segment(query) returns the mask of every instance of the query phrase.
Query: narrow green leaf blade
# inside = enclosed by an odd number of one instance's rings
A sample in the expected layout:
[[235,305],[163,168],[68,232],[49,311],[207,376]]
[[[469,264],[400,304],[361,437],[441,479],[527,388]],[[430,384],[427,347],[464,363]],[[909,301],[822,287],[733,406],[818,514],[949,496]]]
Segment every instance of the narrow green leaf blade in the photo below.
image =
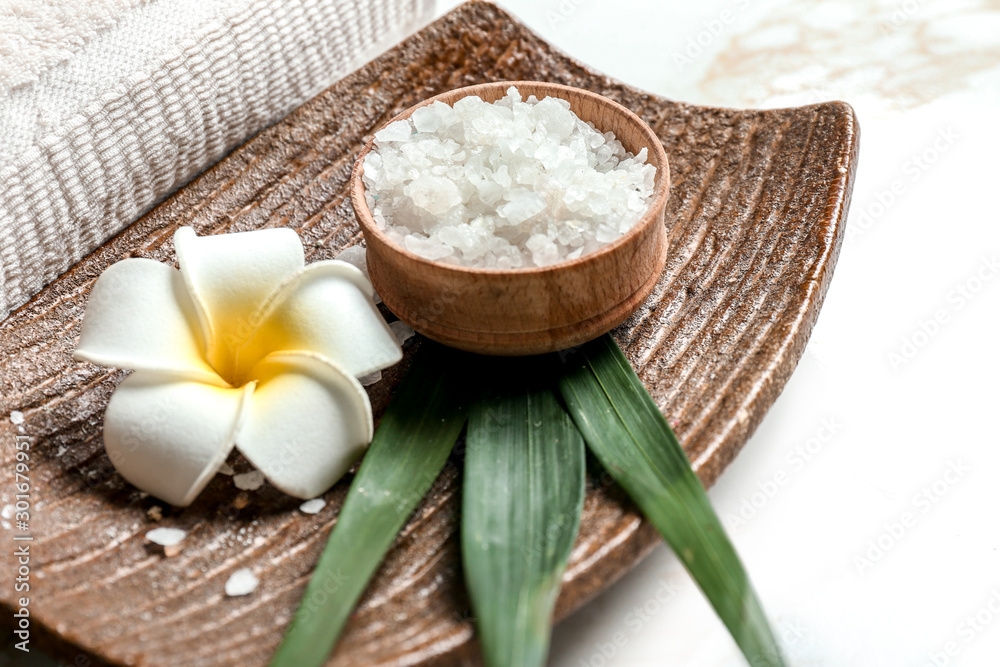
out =
[[[471,406],[464,469],[461,539],[464,570],[487,667],[536,667],[544,664],[550,639],[553,609],[564,569],[579,527],[585,491],[585,452],[583,440],[550,386],[541,386],[528,380],[532,372],[523,360],[504,360],[483,373],[497,390],[488,390]],[[495,372],[501,362],[506,368],[504,373]]]
[[560,391],[572,417],[591,450],[634,500],[676,553],[711,603],[751,665],[784,665],[782,657],[761,605],[742,564],[711,505],[678,440],[620,349],[610,336],[606,335],[580,348],[567,358],[567,366],[559,381]]
[[346,499],[337,521],[283,642],[271,661],[272,667],[310,667],[324,664],[351,612],[399,531],[439,474],[466,421],[466,394],[454,353],[426,341],[383,416]]

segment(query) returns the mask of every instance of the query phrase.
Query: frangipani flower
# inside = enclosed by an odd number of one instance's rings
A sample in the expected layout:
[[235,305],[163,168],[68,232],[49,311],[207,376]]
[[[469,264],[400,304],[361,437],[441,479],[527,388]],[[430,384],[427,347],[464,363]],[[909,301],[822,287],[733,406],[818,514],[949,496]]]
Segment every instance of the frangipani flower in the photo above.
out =
[[186,226],[173,236],[180,270],[155,261],[133,257],[109,266],[92,289],[74,358],[135,371],[115,389],[104,416],[104,447],[117,470],[133,485],[176,506],[190,505],[235,447],[277,488],[303,500],[323,493],[345,473],[372,439],[373,423],[369,398],[357,379],[398,362],[403,353],[374,304],[372,286],[358,268],[341,261],[319,261],[306,266],[301,241],[292,229],[275,229],[202,237]]

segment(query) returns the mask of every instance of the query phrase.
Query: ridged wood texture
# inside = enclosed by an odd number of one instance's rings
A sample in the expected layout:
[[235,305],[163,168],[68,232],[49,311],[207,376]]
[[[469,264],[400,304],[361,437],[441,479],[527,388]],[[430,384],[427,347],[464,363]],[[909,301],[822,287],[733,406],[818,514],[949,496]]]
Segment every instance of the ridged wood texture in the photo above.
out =
[[[245,145],[73,268],[0,325],[1,414],[22,410],[31,446],[32,648],[43,645],[73,664],[264,665],[279,641],[333,524],[350,478],[326,494],[327,506],[316,516],[301,514],[296,501],[268,487],[242,494],[228,477],[218,476],[191,508],[166,509],[158,525],[148,514],[161,504],[130,487],[115,473],[102,448],[101,420],[109,395],[125,374],[70,359],[91,284],[106,266],[130,255],[174,262],[171,234],[180,225],[193,225],[200,235],[286,225],[301,234],[310,260],[326,259],[361,239],[346,190],[353,161],[373,128],[423,98],[460,86],[500,79],[535,79],[587,88],[618,101],[645,119],[662,139],[671,163],[672,191],[666,212],[672,246],[663,275],[649,299],[614,334],[677,432],[704,482],[710,485],[737,453],[784,385],[802,352],[834,270],[855,167],[858,133],[854,112],[842,102],[771,111],[737,111],[670,102],[596,73],[558,52],[494,5],[466,4],[323,93]],[[460,457],[456,455],[400,536],[348,625],[331,665],[446,665],[479,663],[460,573],[456,521]],[[619,577],[649,551],[657,536],[615,486],[596,476],[590,480],[581,532],[566,575],[556,614],[561,618]],[[143,535],[156,525],[178,526],[189,531],[180,555],[168,558],[145,543]],[[13,442],[18,429],[5,419],[0,426],[3,503],[13,503]],[[222,589],[231,571],[251,566],[262,583],[247,597],[227,598]],[[370,389],[376,415],[384,409],[406,361]],[[1,625],[12,626],[13,586],[0,588]],[[13,548],[3,548],[0,571],[14,573]]]

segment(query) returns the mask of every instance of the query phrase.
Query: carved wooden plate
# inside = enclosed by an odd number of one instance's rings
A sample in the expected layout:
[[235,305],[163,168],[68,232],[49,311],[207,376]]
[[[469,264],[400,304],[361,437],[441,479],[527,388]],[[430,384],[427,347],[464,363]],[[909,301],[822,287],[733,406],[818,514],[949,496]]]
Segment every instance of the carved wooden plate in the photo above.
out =
[[[300,233],[310,261],[331,258],[343,247],[361,241],[346,191],[351,167],[367,136],[385,120],[423,98],[471,83],[507,79],[546,80],[587,88],[618,101],[642,116],[661,138],[671,161],[672,191],[667,213],[672,252],[654,294],[614,334],[682,440],[704,483],[711,484],[744,444],[782,388],[803,350],[835,267],[855,169],[859,128],[851,108],[842,102],[764,112],[718,109],[671,102],[596,73],[558,52],[494,5],[478,2],[464,5],[316,97],[239,149],[74,267],[0,325],[1,413],[24,412],[22,429],[31,442],[31,598],[32,640],[75,665],[264,665],[281,637],[334,522],[350,478],[326,494],[327,506],[316,516],[299,513],[298,502],[268,487],[247,494],[220,474],[191,508],[173,510],[129,487],[114,471],[101,446],[102,414],[110,394],[125,373],[74,362],[70,357],[92,282],[109,264],[132,255],[174,263],[171,235],[179,225],[193,225],[200,235],[284,225]],[[331,665],[442,665],[478,663],[478,651],[462,583],[456,533],[459,469],[452,460],[404,530],[349,623]],[[563,617],[622,575],[647,553],[658,537],[613,484],[592,478],[581,528],[559,599],[557,617]],[[168,558],[145,543],[144,534],[158,524],[188,530],[181,554]],[[13,503],[11,478],[16,427],[6,417],[0,425],[3,503]],[[250,596],[229,599],[222,589],[231,572],[250,566],[262,582]],[[384,408],[406,362],[370,389],[377,415]],[[3,625],[10,627],[17,594],[9,584],[0,589]],[[5,574],[16,570],[9,540],[0,566]]]

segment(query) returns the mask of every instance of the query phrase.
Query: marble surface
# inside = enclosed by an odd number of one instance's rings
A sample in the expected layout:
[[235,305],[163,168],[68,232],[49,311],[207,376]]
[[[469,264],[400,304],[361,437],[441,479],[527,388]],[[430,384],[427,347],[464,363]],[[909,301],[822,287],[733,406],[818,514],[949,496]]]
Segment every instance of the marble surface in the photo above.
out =
[[[1000,439],[995,428],[1000,364],[996,341],[1000,322],[1000,217],[994,205],[1000,137],[1000,2],[950,0],[879,2],[704,0],[696,3],[620,0],[613,5],[595,0],[507,0],[503,4],[548,40],[589,65],[661,95],[700,104],[773,108],[842,98],[856,106],[862,130],[860,167],[839,267],[811,341],[792,379],[744,451],[709,494],[744,559],[793,666],[867,665],[928,667],[993,665],[1000,654],[1000,523],[993,518],[1000,501]],[[734,666],[747,664],[673,554],[661,546],[634,571],[555,630],[550,666],[559,667]],[[439,14],[459,3],[439,1]]]
[[[555,45],[597,69],[666,97],[701,104],[743,107],[781,107],[841,98],[854,105],[862,127],[860,165],[843,250],[824,309],[799,367],[745,450],[710,492],[770,614],[791,666],[978,666],[995,664],[1000,651],[1000,523],[993,518],[1000,501],[1000,439],[995,428],[1000,364],[996,341],[1000,322],[1000,218],[995,205],[1000,102],[1000,2],[907,0],[892,2],[705,0],[695,3],[622,0],[613,5],[595,0],[508,0],[502,4]],[[735,666],[747,664],[675,557],[661,546],[639,567],[556,629],[550,663],[555,667]]]

